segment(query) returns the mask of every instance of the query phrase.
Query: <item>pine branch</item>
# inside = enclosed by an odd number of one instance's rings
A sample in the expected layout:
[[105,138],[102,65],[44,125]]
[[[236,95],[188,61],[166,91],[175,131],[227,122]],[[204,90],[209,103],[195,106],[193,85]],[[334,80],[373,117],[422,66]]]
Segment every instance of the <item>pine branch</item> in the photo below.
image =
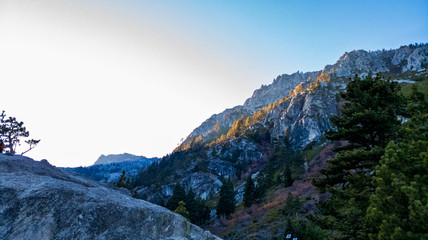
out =
[[41,140],[36,140],[32,139],[30,140],[24,141],[31,146],[30,147],[29,149],[25,151],[20,154],[21,156],[28,152],[37,146],[37,145],[40,141]]

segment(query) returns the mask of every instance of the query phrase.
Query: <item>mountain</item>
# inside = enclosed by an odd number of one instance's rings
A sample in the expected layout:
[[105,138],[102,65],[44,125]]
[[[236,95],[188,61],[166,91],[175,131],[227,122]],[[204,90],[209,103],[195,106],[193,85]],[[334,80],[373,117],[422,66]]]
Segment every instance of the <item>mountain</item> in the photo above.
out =
[[115,163],[125,162],[136,161],[143,161],[150,162],[150,163],[158,159],[156,158],[147,158],[143,156],[136,156],[128,153],[124,153],[122,154],[118,154],[102,155],[97,159],[93,165],[97,165]]
[[[154,203],[164,204],[172,197],[177,182],[187,191],[191,190],[207,202],[214,216],[219,193],[225,179],[232,179],[238,210],[242,204],[246,180],[250,175],[258,188],[260,210],[254,213],[255,209],[241,210],[242,222],[234,215],[230,221],[213,219],[207,228],[227,239],[238,239],[244,237],[251,230],[257,232],[255,236],[266,235],[255,239],[279,238],[284,233],[279,230],[286,223],[280,220],[272,231],[266,229],[265,220],[271,225],[277,220],[268,220],[268,213],[278,218],[288,193],[302,197],[304,209],[301,213],[308,214],[316,212],[315,201],[325,197],[316,192],[311,183],[313,178],[319,175],[319,171],[326,166],[326,159],[335,155],[333,149],[338,146],[324,138],[326,132],[332,128],[331,117],[339,115],[344,102],[340,95],[355,75],[360,77],[373,76],[380,72],[385,78],[402,83],[403,87],[408,89],[409,83],[419,86],[426,86],[428,82],[428,44],[402,46],[398,49],[374,51],[355,50],[345,54],[334,64],[325,66],[322,70],[312,72],[287,74],[280,75],[270,84],[257,89],[243,104],[213,115],[190,133],[188,137],[171,153],[139,173],[134,182],[134,189],[140,197]],[[234,230],[231,226],[247,226],[247,232]],[[290,175],[293,181],[292,186],[284,183],[286,174]],[[231,237],[226,234],[232,232],[237,235]]]
[[158,158],[147,158],[143,156],[137,156],[126,153],[122,154],[113,155],[101,155],[96,162],[91,166],[85,167],[65,168],[61,168],[64,170],[71,171],[87,177],[97,181],[107,182],[111,183],[113,182],[117,182],[121,175],[124,170],[127,177],[135,177],[139,173],[140,169],[145,168],[151,164],[155,161],[158,161]]
[[45,160],[38,162],[26,157],[0,155],[0,239],[7,239],[218,239],[218,238],[190,223],[183,217],[157,205],[133,198],[125,191],[109,188],[105,185],[53,167]]
[[[388,50],[367,51],[363,50],[356,50],[344,53],[334,65],[326,65],[323,70],[303,73],[297,72],[290,75],[286,74],[280,75],[270,85],[264,85],[260,88],[254,91],[253,95],[245,101],[243,105],[228,109],[219,114],[215,114],[190,133],[189,135],[175,151],[187,150],[194,142],[202,141],[209,142],[217,138],[226,133],[232,126],[233,122],[242,116],[247,117],[266,106],[282,99],[290,96],[291,92],[294,92],[296,87],[303,89],[309,88],[311,83],[315,84],[317,81],[324,82],[330,82],[333,90],[339,91],[345,88],[348,80],[355,75],[364,77],[370,74],[382,73],[387,77],[398,80],[403,80],[408,79],[419,80],[427,76],[428,60],[428,44],[417,44],[415,45],[403,46],[398,49]],[[308,138],[299,142],[296,146],[302,148],[309,142]],[[298,117],[291,125],[302,120]]]

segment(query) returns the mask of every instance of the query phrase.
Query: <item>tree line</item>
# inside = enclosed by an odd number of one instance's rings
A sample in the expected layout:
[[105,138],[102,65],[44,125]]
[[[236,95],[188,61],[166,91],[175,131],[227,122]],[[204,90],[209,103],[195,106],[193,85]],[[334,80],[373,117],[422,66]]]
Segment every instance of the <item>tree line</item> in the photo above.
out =
[[340,116],[331,118],[335,128],[327,134],[327,138],[333,141],[340,141],[345,144],[336,149],[337,157],[328,160],[326,169],[322,170],[322,176],[314,182],[321,192],[328,192],[331,198],[318,204],[319,213],[310,219],[327,232],[330,239],[428,239],[428,168],[428,133],[427,129],[428,117],[428,105],[427,96],[421,93],[413,85],[411,95],[407,98],[402,95],[398,83],[383,79],[382,75],[378,75],[373,79],[370,75],[363,80],[356,76],[349,84],[342,96],[346,101]]
[[174,188],[172,196],[170,197],[165,206],[168,209],[185,217],[194,224],[201,225],[207,221],[210,217],[210,210],[204,201],[200,197],[196,195],[192,188],[191,188],[186,192],[181,184],[177,183]]
[[[308,216],[306,220],[296,219],[289,214],[298,210],[299,202],[290,195],[287,199],[283,212],[288,219],[286,228],[297,236],[308,239],[428,239],[428,172],[428,97],[419,91],[414,84],[410,96],[406,97],[401,94],[399,83],[384,79],[381,74],[374,77],[369,76],[363,79],[355,76],[341,96],[346,101],[340,115],[332,117],[333,129],[327,133],[326,137],[329,141],[342,143],[335,149],[337,156],[327,161],[327,168],[321,171],[322,176],[313,181],[319,192],[330,194],[328,200],[317,203],[318,213]],[[266,189],[274,185],[290,186],[294,180],[301,172],[302,158],[299,153],[287,148],[287,144],[276,144],[284,140],[274,142],[274,153],[268,164],[258,177],[257,186],[250,175],[246,180],[243,203],[244,207],[250,207],[253,203],[261,202],[257,187],[261,185]],[[220,213],[227,215],[235,210],[231,204],[229,209]],[[225,195],[220,192],[220,199]],[[286,155],[290,158],[285,162]],[[273,178],[275,171],[277,178]]]

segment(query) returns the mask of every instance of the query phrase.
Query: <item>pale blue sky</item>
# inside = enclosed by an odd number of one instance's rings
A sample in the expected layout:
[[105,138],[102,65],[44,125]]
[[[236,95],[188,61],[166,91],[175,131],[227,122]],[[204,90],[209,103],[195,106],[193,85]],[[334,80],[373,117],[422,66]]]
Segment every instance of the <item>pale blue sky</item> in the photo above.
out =
[[26,123],[32,137],[42,139],[41,145],[28,154],[36,159],[46,159],[56,166],[91,165],[99,155],[128,152],[133,154],[159,157],[171,152],[180,140],[213,114],[242,103],[262,84],[269,84],[277,76],[284,73],[319,70],[327,64],[332,64],[346,51],[357,49],[371,50],[397,48],[402,45],[428,41],[428,1],[196,1],[172,0],[168,1],[106,0],[39,0],[1,0],[0,5],[0,109]]
[[318,70],[328,63],[334,62],[345,51],[356,49],[365,49],[370,50],[396,48],[400,46],[415,42],[426,42],[428,38],[428,1],[278,1],[253,1],[158,1],[151,5],[159,11],[166,10],[158,15],[165,19],[169,29],[177,28],[177,35],[183,34],[188,36],[188,40],[198,42],[206,48],[213,48],[217,51],[241,54],[248,54],[248,62],[257,62],[251,59],[264,59],[269,66],[274,66],[277,71],[293,72],[297,70],[308,71]]

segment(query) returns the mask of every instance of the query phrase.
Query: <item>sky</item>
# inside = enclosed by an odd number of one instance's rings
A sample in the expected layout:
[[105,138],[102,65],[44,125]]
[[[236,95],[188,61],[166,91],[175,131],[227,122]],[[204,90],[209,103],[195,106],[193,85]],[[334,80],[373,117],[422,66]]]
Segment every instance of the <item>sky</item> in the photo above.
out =
[[[191,0],[148,1],[138,0],[0,0],[0,109],[22,121],[30,132],[30,138],[41,139],[40,144],[25,155],[37,160],[46,159],[55,166],[70,167],[92,165],[100,155],[127,153],[149,157],[161,157],[172,152],[177,144],[211,115],[243,103],[259,86],[271,83],[278,75],[320,70],[327,64],[333,64],[344,52],[359,49],[371,50],[396,48],[413,43],[428,42],[428,0],[348,1],[273,1],[252,0],[240,1],[221,0],[213,1]],[[23,144],[18,151],[24,151],[28,147]]]

